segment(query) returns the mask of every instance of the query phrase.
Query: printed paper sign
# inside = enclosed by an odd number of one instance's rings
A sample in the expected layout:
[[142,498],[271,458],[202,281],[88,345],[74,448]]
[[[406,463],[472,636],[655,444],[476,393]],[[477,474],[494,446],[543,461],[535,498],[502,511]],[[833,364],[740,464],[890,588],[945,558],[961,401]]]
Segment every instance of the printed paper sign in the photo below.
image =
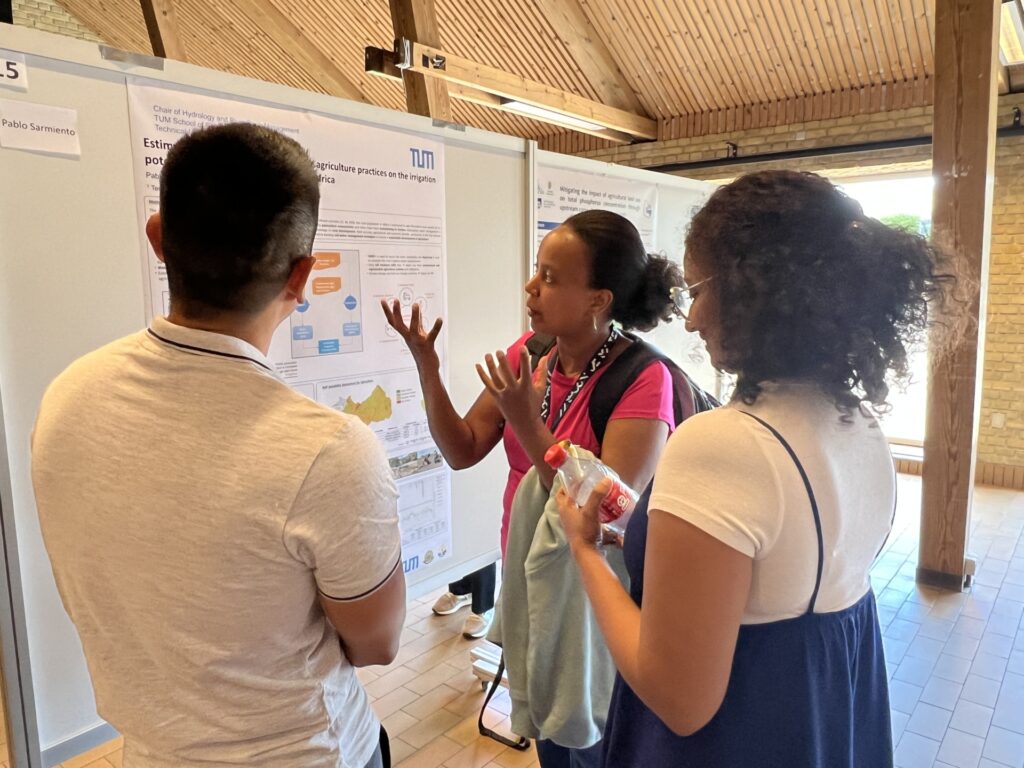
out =
[[76,157],[81,155],[77,124],[77,110],[62,108],[25,102],[0,99],[0,147]]
[[0,86],[22,91],[28,91],[28,71],[23,54],[0,50]]

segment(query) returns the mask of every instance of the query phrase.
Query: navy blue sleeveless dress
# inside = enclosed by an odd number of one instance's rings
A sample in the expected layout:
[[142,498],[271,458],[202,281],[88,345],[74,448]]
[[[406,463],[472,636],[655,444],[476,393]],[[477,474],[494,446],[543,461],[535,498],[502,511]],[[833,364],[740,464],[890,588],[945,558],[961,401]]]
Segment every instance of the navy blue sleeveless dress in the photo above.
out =
[[[887,679],[874,595],[871,589],[850,608],[832,613],[813,613],[824,565],[822,528],[817,506],[807,475],[791,447],[773,427],[753,416],[776,436],[795,462],[807,490],[817,532],[818,548],[817,580],[806,612],[799,617],[763,624],[741,626],[727,691],[720,710],[704,728],[689,737],[676,736],[636,695],[619,675],[616,680],[603,742],[605,768],[715,768],[722,766],[749,768],[890,768],[893,764]],[[638,606],[642,603],[644,560],[648,523],[645,499],[643,509],[632,517],[625,537],[624,554],[631,581],[631,595]]]

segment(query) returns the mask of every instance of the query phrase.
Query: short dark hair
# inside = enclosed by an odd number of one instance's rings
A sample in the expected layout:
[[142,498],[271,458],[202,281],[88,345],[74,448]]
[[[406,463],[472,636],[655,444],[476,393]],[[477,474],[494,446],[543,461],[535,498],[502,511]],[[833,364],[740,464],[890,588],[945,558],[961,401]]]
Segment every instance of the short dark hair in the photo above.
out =
[[686,241],[687,253],[711,279],[706,290],[718,300],[723,367],[737,374],[736,395],[749,405],[758,398],[762,382],[786,377],[815,381],[846,415],[865,402],[884,411],[889,390],[886,378],[908,379],[908,350],[924,341],[932,301],[946,307],[955,280],[948,257],[922,237],[887,226],[865,215],[860,205],[819,175],[786,171],[766,171],[748,174],[716,190],[691,222]]
[[161,173],[160,194],[162,244],[173,306],[187,315],[201,317],[222,312],[255,313],[262,309],[282,288],[296,260],[310,253],[317,224],[319,197],[318,179],[310,156],[296,141],[274,130],[247,123],[232,123],[201,129],[182,138],[170,149]]
[[651,330],[662,320],[669,321],[674,317],[674,306],[671,296],[671,288],[683,284],[682,274],[678,265],[663,257],[647,253],[637,228],[626,218],[613,212],[602,210],[588,210],[574,215],[563,223],[583,241],[590,255],[591,288],[611,290],[613,296],[611,318],[627,329]]

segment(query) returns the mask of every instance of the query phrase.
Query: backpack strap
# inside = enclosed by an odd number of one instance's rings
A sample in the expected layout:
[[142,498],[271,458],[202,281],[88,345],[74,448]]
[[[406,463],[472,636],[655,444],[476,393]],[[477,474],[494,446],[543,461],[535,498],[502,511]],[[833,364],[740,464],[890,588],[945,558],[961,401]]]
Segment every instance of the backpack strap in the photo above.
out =
[[646,368],[656,362],[662,362],[667,368],[673,381],[673,406],[676,426],[690,416],[717,407],[720,403],[701,388],[676,364],[663,353],[633,334],[625,334],[633,342],[609,366],[608,370],[595,382],[588,409],[591,425],[598,443],[602,443],[610,416],[626,391]]
[[556,345],[556,338],[550,335],[539,333],[534,333],[526,340],[525,345],[530,354],[530,362],[531,370],[535,370],[541,358],[551,350]]
[[686,378],[694,397],[694,413],[702,413],[721,406],[721,402],[715,397],[695,383],[688,375],[681,371]]
[[495,676],[491,684],[480,711],[477,724],[479,733],[515,750],[522,751],[529,749],[531,743],[529,739],[517,735],[514,740],[499,733],[484,724],[484,715],[492,698],[500,687],[505,670],[504,652],[502,651]]

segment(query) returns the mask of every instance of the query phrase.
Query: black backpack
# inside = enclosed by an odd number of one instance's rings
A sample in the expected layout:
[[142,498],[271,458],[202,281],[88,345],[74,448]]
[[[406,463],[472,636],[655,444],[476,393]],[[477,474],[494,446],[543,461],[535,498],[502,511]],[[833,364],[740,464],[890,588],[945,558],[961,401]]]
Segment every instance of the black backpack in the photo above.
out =
[[[632,334],[625,333],[633,343],[610,364],[607,371],[597,380],[589,401],[588,414],[598,445],[602,443],[608,421],[617,404],[638,375],[654,362],[659,361],[666,365],[672,377],[675,426],[690,416],[719,407],[719,401],[700,387],[674,362],[653,346]],[[555,346],[555,337],[543,334],[535,334],[525,343],[531,357],[531,368],[535,368],[541,358]],[[555,362],[552,358],[549,364],[553,366]]]

